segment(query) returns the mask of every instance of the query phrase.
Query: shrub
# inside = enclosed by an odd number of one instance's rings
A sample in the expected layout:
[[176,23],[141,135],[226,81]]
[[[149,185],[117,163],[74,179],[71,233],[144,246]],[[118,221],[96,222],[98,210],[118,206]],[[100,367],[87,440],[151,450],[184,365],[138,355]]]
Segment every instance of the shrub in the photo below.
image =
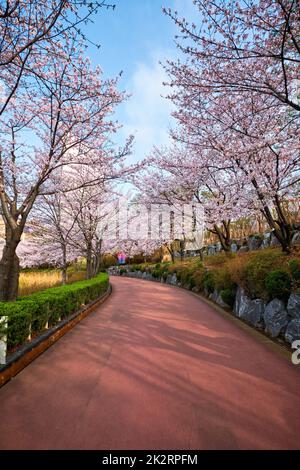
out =
[[142,265],[134,264],[130,266],[130,271],[132,272],[139,271],[143,270],[143,269]]
[[188,270],[183,270],[181,274],[180,280],[183,286],[189,286],[192,275]]
[[[171,268],[169,264],[163,264],[160,266],[160,270],[163,272],[168,272],[172,271],[172,269],[169,268]],[[173,270],[174,271],[174,268]]]
[[0,302],[0,317],[4,316],[8,317],[7,333],[8,339],[8,348],[16,346],[25,342],[31,332],[33,335],[37,334],[45,328],[47,321],[51,327],[56,324],[60,319],[74,313],[84,305],[93,300],[97,299],[108,288],[108,275],[103,273],[92,279],[78,282],[68,285],[52,288],[23,297],[13,302]]
[[225,265],[214,270],[214,274],[215,288],[219,291],[230,289],[233,290],[236,286],[235,282],[232,280],[230,271],[229,270],[227,265]]
[[200,269],[199,268],[195,270],[192,276],[194,286],[198,286],[196,287],[201,291],[205,290],[204,289],[204,282],[205,270],[204,268]]
[[223,301],[224,302],[231,307],[233,307],[235,299],[236,292],[232,289],[229,288],[222,290],[220,294]]
[[122,267],[119,271],[120,275],[122,275],[128,272],[127,271],[127,270],[123,268]]
[[288,272],[282,269],[278,269],[273,271],[272,271],[267,275],[266,280],[266,289],[268,293],[271,298],[277,298],[283,300],[287,300],[290,294],[291,290],[291,285],[292,285],[290,276]]
[[264,239],[264,235],[263,234],[255,233],[257,234],[250,235],[249,239],[250,238],[253,238],[258,240],[262,240]]
[[152,276],[156,279],[162,278],[161,277],[162,273],[160,269],[154,269],[152,272]]
[[212,255],[207,255],[205,258],[205,264],[206,264],[210,266],[218,266],[222,265],[229,260],[235,258],[236,256],[236,254],[232,252],[222,252]]
[[266,279],[269,273],[273,270],[279,267],[280,259],[282,255],[280,252],[271,250],[263,250],[258,253],[255,253],[246,263],[244,269],[244,286],[252,296],[263,298],[267,297],[266,296]]
[[190,267],[185,267],[183,266],[176,274],[178,280],[180,280],[181,284],[184,286],[191,288],[195,286],[195,282],[193,278],[194,274],[194,269]]
[[204,284],[205,289],[209,292],[207,293],[213,293],[215,289],[215,282],[214,273],[210,271],[209,271],[205,273],[203,282]]
[[300,281],[300,261],[299,261],[296,259],[292,259],[289,263],[289,267],[292,278],[296,281]]

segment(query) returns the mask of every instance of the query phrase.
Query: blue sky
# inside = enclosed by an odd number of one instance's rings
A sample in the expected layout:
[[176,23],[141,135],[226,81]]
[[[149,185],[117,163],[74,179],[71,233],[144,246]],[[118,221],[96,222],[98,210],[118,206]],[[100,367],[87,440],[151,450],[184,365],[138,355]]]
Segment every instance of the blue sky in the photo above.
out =
[[128,101],[120,106],[117,113],[117,119],[123,124],[123,128],[119,135],[120,141],[130,134],[135,134],[134,152],[130,160],[136,161],[148,154],[153,145],[168,144],[168,129],[172,120],[170,116],[172,106],[170,102],[160,96],[166,94],[166,90],[162,83],[166,78],[164,71],[158,61],[164,62],[167,58],[179,56],[174,41],[174,36],[177,31],[172,21],[162,13],[162,5],[175,9],[186,17],[190,17],[193,9],[192,0],[112,0],[116,5],[115,10],[102,11],[94,19],[94,24],[87,27],[87,36],[91,41],[102,44],[99,50],[93,46],[89,47],[88,53],[93,63],[101,66],[105,75],[113,77],[123,70],[120,87],[132,95]]

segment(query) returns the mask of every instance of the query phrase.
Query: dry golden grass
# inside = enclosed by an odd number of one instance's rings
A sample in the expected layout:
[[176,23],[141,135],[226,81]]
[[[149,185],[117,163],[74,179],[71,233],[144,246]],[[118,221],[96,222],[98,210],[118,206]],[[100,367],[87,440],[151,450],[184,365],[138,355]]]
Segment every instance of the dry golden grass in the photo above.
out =
[[[28,295],[32,293],[61,285],[61,274],[59,270],[53,270],[49,271],[33,271],[21,272],[20,276],[19,285],[19,296]],[[68,273],[68,283],[74,282],[85,278],[85,272],[81,271],[76,272],[72,271],[73,272]]]
[[68,284],[71,283],[78,281],[84,280],[86,275],[86,272],[84,271],[73,271],[68,273],[68,278],[67,282]]

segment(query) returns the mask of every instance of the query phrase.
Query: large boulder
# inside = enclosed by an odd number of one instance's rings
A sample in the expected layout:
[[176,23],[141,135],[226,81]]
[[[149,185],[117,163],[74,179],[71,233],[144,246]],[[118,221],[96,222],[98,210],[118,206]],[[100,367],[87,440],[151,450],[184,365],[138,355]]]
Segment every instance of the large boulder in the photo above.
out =
[[280,333],[284,332],[285,329],[288,323],[288,314],[284,304],[281,300],[277,299],[273,299],[270,303],[268,303],[265,309],[263,317],[264,317],[265,325],[266,326],[265,331],[272,337],[278,337]]
[[265,238],[262,242],[261,247],[260,245],[260,249],[264,249],[269,247],[270,245],[268,240],[266,239]]
[[262,243],[260,247],[261,249],[268,248],[270,245],[271,238],[271,234],[270,232],[266,232],[265,234],[264,232]]
[[280,243],[274,234],[275,233],[271,233],[270,243],[270,247],[277,247],[281,246]]
[[232,243],[230,248],[231,250],[231,252],[236,253],[238,250],[238,245],[236,243]]
[[230,308],[229,305],[224,302],[222,298],[220,293],[215,289],[213,293],[209,296],[210,300],[214,301],[216,303],[222,307],[225,308]]
[[177,278],[176,273],[172,274],[167,275],[166,282],[167,284],[176,285],[177,285]]
[[205,287],[204,286],[204,291],[203,292],[205,296],[209,298],[210,296],[209,290]]
[[248,246],[244,245],[245,246],[241,246],[238,251],[238,253],[242,253],[250,251],[249,250]]
[[300,319],[300,293],[297,293],[295,292],[290,295],[287,306],[287,310],[289,315],[294,318]]
[[119,267],[117,266],[111,266],[113,267],[109,267],[108,270],[108,274],[111,275],[120,275]]
[[127,275],[128,276],[136,278],[142,278],[143,273],[140,271],[137,271],[133,272],[128,272]]
[[215,248],[216,252],[220,252],[222,250],[222,246],[220,242],[218,242],[217,244],[216,242]]
[[300,231],[296,231],[298,232],[295,232],[292,238],[292,245],[300,245]]
[[221,293],[219,293],[216,299],[216,303],[220,306],[224,308],[230,308],[230,306],[226,303],[224,302],[222,298]]
[[176,273],[173,273],[171,276],[170,280],[170,284],[173,285],[177,285],[177,277]]
[[250,301],[248,310],[246,311],[242,317],[245,320],[251,324],[257,327],[261,326],[261,325],[263,321],[263,316],[265,308],[265,304],[263,300],[261,299],[255,299]]
[[239,286],[236,296],[234,306],[234,312],[238,317],[243,319],[253,325],[257,327],[261,326],[263,320],[263,316],[265,308],[264,302],[260,299],[256,299],[252,300],[248,297],[243,289]]
[[300,318],[296,318],[289,322],[285,333],[285,340],[290,343],[291,343],[296,340],[299,340],[300,338]]
[[208,249],[207,251],[208,255],[214,255],[216,253],[216,249],[215,245],[208,245]]
[[250,236],[247,241],[247,244],[250,251],[257,250],[260,248],[263,242],[263,239],[260,237],[254,236]]
[[249,302],[250,304],[251,299],[248,298],[243,288],[239,287],[238,287],[235,299],[234,307],[233,310],[236,315],[240,317],[242,316],[244,312],[246,312],[249,307]]
[[[142,279],[149,280],[149,273],[145,272],[143,272],[142,275]],[[151,274],[150,275],[152,278]]]

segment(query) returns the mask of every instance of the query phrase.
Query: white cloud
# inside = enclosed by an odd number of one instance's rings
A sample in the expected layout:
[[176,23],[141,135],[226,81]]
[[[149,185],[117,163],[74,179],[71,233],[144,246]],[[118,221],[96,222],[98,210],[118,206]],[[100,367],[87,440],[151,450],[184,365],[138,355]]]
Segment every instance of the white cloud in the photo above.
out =
[[125,106],[123,122],[124,122],[123,131],[124,135],[133,134],[135,137],[134,154],[132,158],[135,161],[143,158],[150,152],[153,145],[163,145],[168,144],[169,140],[168,130],[172,120],[171,116],[172,108],[171,102],[164,97],[168,92],[167,87],[163,86],[163,82],[167,81],[167,77],[162,66],[159,63],[160,60],[164,61],[165,54],[154,53],[149,63],[138,63],[135,71],[131,79],[127,85],[127,91],[132,94]]

